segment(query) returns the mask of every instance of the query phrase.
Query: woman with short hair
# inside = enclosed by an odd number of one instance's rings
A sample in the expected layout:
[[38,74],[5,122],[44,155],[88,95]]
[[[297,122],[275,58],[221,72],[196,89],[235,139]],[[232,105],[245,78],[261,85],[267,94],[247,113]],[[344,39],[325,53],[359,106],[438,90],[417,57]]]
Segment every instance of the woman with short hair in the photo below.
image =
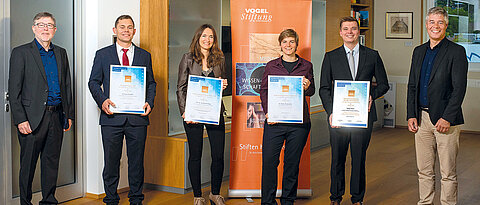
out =
[[284,159],[284,166],[282,184],[282,194],[280,200],[281,204],[293,204],[296,198],[298,181],[299,166],[301,155],[307,140],[311,126],[309,114],[309,108],[304,96],[311,96],[315,93],[315,89],[312,63],[302,58],[296,54],[299,40],[298,34],[292,29],[286,29],[280,33],[278,40],[283,54],[282,56],[267,63],[262,80],[260,94],[263,109],[268,120],[268,76],[272,75],[291,76],[303,76],[304,101],[303,110],[303,123],[299,124],[289,123],[274,123],[266,121],[263,136],[262,163],[262,167],[261,204],[277,204],[275,199],[277,188],[277,168],[279,164],[279,155],[285,142]]

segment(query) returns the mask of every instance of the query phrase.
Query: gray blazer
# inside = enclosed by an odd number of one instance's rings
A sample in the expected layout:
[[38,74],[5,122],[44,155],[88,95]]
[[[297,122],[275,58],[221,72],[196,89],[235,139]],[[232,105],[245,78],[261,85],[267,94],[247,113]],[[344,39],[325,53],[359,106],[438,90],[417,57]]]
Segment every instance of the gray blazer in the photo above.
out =
[[[188,79],[189,75],[193,75],[202,76],[202,65],[195,62],[193,58],[193,54],[189,52],[184,54],[181,61],[180,61],[178,73],[177,90],[176,92],[177,96],[177,100],[180,112],[182,115],[185,111],[186,95],[187,95]],[[221,63],[213,68],[213,72],[215,77],[221,77],[222,79],[226,79],[225,62],[224,57]],[[222,100],[221,113],[225,111],[224,105]]]
[[[48,94],[48,85],[45,72],[39,50],[35,42],[35,41],[14,48],[11,53],[10,62],[8,90],[9,90],[10,102],[14,124],[17,125],[28,120],[32,130],[36,129],[40,123],[43,117],[45,111]],[[60,88],[60,93],[62,104],[63,112],[66,119],[74,119],[75,110],[72,97],[72,89],[70,71],[66,50],[54,44],[53,49],[57,63]]]

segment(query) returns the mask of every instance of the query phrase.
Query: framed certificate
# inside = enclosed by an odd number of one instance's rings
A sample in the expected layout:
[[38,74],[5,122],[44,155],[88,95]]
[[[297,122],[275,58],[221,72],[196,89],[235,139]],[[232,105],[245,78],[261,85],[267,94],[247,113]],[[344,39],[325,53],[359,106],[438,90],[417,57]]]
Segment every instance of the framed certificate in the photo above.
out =
[[304,93],[302,81],[303,81],[303,76],[272,76],[268,75],[268,122],[289,123],[303,123],[303,107]]
[[205,77],[201,76],[189,75],[188,82],[186,101],[185,113],[185,117],[184,121],[192,121],[201,123],[212,124],[218,125],[220,120],[221,105],[222,95],[223,89],[222,88],[223,80],[218,78]]
[[110,68],[110,100],[117,106],[115,107],[110,106],[110,110],[115,113],[142,114],[146,113],[143,108],[145,104],[146,94],[146,67],[129,66],[111,65]]
[[363,128],[367,128],[368,124],[368,111],[369,101],[370,81],[345,81],[335,80],[334,87],[333,109],[332,126],[352,127]]

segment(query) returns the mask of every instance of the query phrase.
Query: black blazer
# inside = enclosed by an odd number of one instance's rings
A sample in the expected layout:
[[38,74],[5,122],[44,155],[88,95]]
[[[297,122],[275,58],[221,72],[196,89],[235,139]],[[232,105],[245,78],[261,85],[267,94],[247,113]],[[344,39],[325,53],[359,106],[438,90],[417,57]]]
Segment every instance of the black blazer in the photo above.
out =
[[[45,72],[39,50],[34,39],[34,41],[17,47],[12,50],[10,61],[9,78],[8,87],[10,102],[14,124],[17,125],[28,120],[32,130],[37,128],[41,121],[45,111],[48,94],[48,85]],[[53,49],[57,63],[60,88],[60,94],[62,103],[63,113],[67,119],[74,119],[75,109],[73,102],[72,95],[71,78],[68,57],[65,49],[53,44]]]
[[[319,91],[323,106],[329,116],[331,115],[333,107],[334,85],[334,80],[353,80],[348,62],[347,55],[343,44],[341,47],[326,53],[322,65],[320,85]],[[383,62],[377,51],[360,45],[359,52],[359,57],[358,70],[355,79],[357,81],[372,81],[374,76],[376,80],[377,86],[370,86],[370,94],[374,100],[384,95],[389,89],[388,81]],[[372,103],[371,109],[369,115],[369,123],[377,120],[375,103]]]
[[[465,49],[461,46],[452,42],[445,38],[441,44],[438,52],[435,58],[429,81],[428,89],[429,113],[431,122],[434,124],[441,118],[447,120],[452,126],[456,125],[463,124],[464,120],[461,107],[466,91],[468,66]],[[413,52],[409,77],[407,97],[407,119],[414,118],[421,119],[419,101],[419,89],[420,73],[427,48],[431,45],[429,41],[416,47]]]
[[[202,65],[195,62],[193,58],[193,54],[189,52],[184,54],[179,64],[178,76],[177,83],[177,92],[176,90],[177,97],[177,101],[181,115],[185,112],[186,96],[187,95],[188,79],[189,75],[203,76],[202,71]],[[226,78],[225,58],[222,58],[221,63],[213,67],[213,72],[215,77],[220,77],[225,80]],[[222,99],[221,110],[221,116],[225,109],[225,108]]]
[[[104,101],[109,98],[110,74],[110,65],[121,65],[119,61],[116,48],[116,44],[112,44],[97,51],[94,60],[94,62],[88,84],[92,96],[100,109]],[[132,66],[142,66],[146,67],[146,100],[153,111],[154,101],[156,93],[156,83],[154,79],[152,67],[152,62],[150,53],[135,45],[134,56]],[[102,111],[100,117],[100,125],[120,126],[124,124],[127,119],[130,124],[137,126],[149,124],[148,116],[142,116],[135,114],[118,114],[108,115]]]

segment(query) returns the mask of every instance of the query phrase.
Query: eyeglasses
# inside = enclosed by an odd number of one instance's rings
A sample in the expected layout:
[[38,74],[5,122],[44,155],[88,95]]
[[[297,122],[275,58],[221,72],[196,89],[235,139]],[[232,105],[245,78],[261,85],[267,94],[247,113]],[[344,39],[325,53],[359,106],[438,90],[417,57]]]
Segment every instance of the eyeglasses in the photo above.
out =
[[41,23],[40,23],[33,24],[39,28],[43,28],[47,27],[48,29],[52,29],[56,27],[56,25],[52,24],[48,23],[50,24]]

